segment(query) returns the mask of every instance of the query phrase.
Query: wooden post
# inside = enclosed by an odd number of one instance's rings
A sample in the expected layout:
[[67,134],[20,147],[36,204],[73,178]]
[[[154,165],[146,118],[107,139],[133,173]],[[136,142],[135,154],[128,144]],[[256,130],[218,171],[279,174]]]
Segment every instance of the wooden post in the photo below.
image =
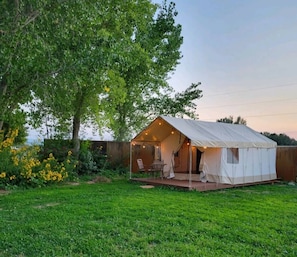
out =
[[191,190],[192,186],[192,145],[190,140],[189,149],[189,187]]

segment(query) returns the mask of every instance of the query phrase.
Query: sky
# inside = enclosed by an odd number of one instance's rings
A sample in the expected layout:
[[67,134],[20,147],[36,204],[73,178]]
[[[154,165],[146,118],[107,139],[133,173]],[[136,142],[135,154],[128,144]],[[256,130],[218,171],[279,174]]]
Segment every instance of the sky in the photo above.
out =
[[183,91],[192,83],[202,82],[200,89],[203,91],[203,97],[196,101],[199,120],[212,121],[232,115],[235,119],[239,115],[247,121],[247,125],[258,132],[284,133],[297,140],[297,0],[175,0],[178,15],[175,21],[182,25],[182,34],[185,40],[181,48],[183,58],[168,82],[177,91]]
[[[246,120],[248,126],[259,132],[284,133],[293,138],[297,139],[297,0],[174,0],[178,14],[176,22],[182,25],[182,34],[184,42],[181,48],[183,57],[176,69],[175,73],[170,75],[169,83],[176,91],[181,92],[193,83],[202,82],[200,89],[203,91],[203,97],[196,101],[199,120],[212,121],[232,115],[235,119],[238,115]],[[110,140],[108,133],[103,139]],[[161,3],[163,0],[155,0],[154,3]],[[89,138],[95,137],[89,134]]]

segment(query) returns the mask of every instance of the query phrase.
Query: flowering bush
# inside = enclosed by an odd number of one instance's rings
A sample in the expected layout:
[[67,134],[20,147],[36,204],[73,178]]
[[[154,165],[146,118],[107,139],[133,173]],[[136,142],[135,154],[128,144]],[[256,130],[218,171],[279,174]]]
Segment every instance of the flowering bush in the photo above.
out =
[[26,187],[31,186],[39,186],[64,181],[69,175],[73,173],[76,167],[76,162],[72,158],[72,153],[70,150],[64,161],[59,161],[50,153],[47,159],[41,160],[38,158],[40,150],[39,146],[26,146],[19,148],[12,147],[14,140],[18,133],[18,130],[11,130],[5,138],[3,134],[0,135],[0,188],[3,188],[11,186],[22,186]]

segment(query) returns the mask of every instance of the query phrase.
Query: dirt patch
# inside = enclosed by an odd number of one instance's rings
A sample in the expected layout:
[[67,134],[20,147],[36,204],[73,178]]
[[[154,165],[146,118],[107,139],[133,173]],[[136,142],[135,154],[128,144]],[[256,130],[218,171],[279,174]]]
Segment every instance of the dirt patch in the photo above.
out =
[[77,186],[81,184],[77,182],[68,182],[67,185]]
[[155,187],[152,185],[145,185],[143,186],[139,186],[144,189],[150,189]]
[[46,203],[48,204],[41,205],[33,206],[33,208],[40,209],[48,207],[51,207],[56,206],[61,204],[59,203]]
[[0,197],[2,195],[6,195],[10,193],[9,191],[5,190],[0,190]]
[[86,182],[89,184],[102,183],[110,183],[111,181],[112,180],[108,178],[103,176],[98,176],[96,177],[90,181]]

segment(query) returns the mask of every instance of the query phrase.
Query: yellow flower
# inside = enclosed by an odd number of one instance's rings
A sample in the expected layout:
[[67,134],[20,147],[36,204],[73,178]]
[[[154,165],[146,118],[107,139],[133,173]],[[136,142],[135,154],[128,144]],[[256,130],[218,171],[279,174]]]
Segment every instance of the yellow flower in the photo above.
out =
[[108,93],[110,90],[110,88],[106,86],[104,87],[104,91]]
[[5,178],[6,177],[6,173],[5,172],[1,172],[3,173],[0,173],[0,178]]
[[10,149],[11,154],[15,155],[17,152],[17,150],[12,148],[11,151]]
[[10,180],[12,180],[16,179],[16,176],[14,175],[12,176],[10,176]]
[[18,134],[18,130],[16,128],[15,130],[11,130],[7,133],[6,138],[3,142],[0,143],[0,148],[7,148],[12,146],[15,138],[16,138]]
[[68,156],[71,156],[72,155],[72,151],[69,150],[68,152]]
[[13,156],[12,159],[15,166],[18,166],[19,164],[19,160],[17,156]]

